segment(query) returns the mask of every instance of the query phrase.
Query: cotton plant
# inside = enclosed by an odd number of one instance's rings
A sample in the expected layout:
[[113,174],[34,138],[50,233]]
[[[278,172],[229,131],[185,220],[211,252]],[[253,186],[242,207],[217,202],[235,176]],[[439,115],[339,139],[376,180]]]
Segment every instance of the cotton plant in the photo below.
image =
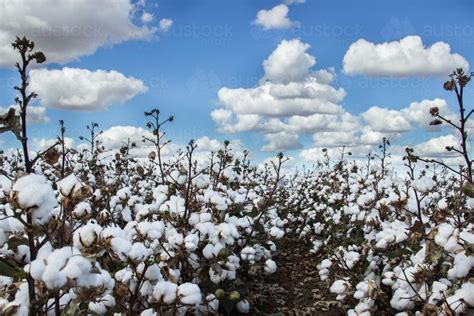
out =
[[472,273],[472,243],[474,235],[472,225],[463,214],[472,210],[470,198],[459,191],[459,179],[449,174],[449,170],[418,169],[414,157],[407,156],[406,161],[408,176],[397,175],[388,168],[386,159],[383,173],[379,163],[370,159],[366,166],[342,160],[334,164],[320,163],[316,171],[307,171],[294,175],[289,185],[287,207],[300,210],[288,214],[287,232],[309,242],[309,252],[317,256],[319,275],[338,300],[351,307],[347,313],[351,315],[370,315],[380,310],[388,310],[399,313],[421,310],[438,314],[457,314],[465,312],[472,307],[466,289],[470,288]]
[[[256,273],[273,274],[279,269],[272,257],[276,250],[276,242],[284,236],[286,221],[274,200],[278,190],[282,190],[280,168],[285,159],[280,155],[272,168],[260,169],[251,166],[245,152],[241,161],[234,157],[228,143],[217,155],[210,158],[193,158],[194,145],[190,142],[185,155],[178,153],[176,158],[160,162],[166,174],[162,179],[159,163],[155,163],[156,153],[147,160],[133,158],[130,153],[131,145],[127,144],[110,157],[103,154],[108,150],[95,143],[84,152],[68,151],[68,166],[63,170],[60,159],[38,160],[34,173],[2,179],[1,186],[2,199],[0,229],[1,254],[9,268],[9,276],[2,280],[6,286],[14,286],[10,299],[0,301],[0,308],[5,311],[28,315],[32,307],[25,293],[30,293],[29,284],[35,285],[35,310],[53,315],[60,313],[145,313],[164,312],[205,314],[236,311],[247,313],[252,310],[245,283],[251,282]],[[26,214],[31,217],[34,227],[35,248],[32,255],[26,223]],[[5,170],[14,170],[16,159],[10,157],[4,160]],[[92,124],[89,130],[99,133],[97,124]]]

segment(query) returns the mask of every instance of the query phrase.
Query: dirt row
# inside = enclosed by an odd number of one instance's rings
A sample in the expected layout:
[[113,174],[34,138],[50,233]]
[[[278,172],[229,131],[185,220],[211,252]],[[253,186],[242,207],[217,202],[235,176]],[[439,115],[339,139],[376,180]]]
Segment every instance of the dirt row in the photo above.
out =
[[329,292],[328,285],[320,280],[317,268],[318,258],[313,254],[309,254],[310,245],[304,243],[300,240],[282,239],[278,246],[280,251],[273,259],[276,261],[278,268],[276,273],[268,276],[264,276],[254,281],[251,286],[253,313],[257,315],[320,315],[324,316],[337,315],[345,315],[347,307],[343,306],[340,302],[335,300],[335,296]]

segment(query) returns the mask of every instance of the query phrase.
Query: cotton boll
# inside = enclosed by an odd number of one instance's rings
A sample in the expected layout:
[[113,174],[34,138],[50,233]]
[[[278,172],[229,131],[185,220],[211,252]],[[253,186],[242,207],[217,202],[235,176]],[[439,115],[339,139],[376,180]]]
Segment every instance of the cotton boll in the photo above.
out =
[[360,254],[357,252],[354,251],[344,252],[344,259],[348,268],[351,269],[354,267],[355,263],[357,263],[358,262],[360,258]]
[[204,189],[208,187],[210,183],[210,181],[208,177],[204,175],[199,175],[193,179],[193,183],[200,189]]
[[73,280],[78,278],[82,276],[84,273],[89,273],[92,269],[92,265],[90,261],[81,256],[77,255],[75,255],[68,259],[67,263],[63,269],[62,268],[61,273],[65,275],[68,278]]
[[275,273],[277,269],[277,266],[274,260],[268,259],[267,261],[266,259],[264,270],[266,273],[271,274]]
[[323,269],[324,269],[328,268],[332,266],[332,261],[329,259],[324,259],[320,264],[318,268]]
[[239,235],[235,227],[236,226],[231,225],[227,223],[222,223],[218,225],[217,224],[216,230],[217,236],[221,239],[226,243],[232,244],[233,242],[234,237],[238,238],[240,236]]
[[448,207],[447,201],[446,198],[443,198],[438,201],[437,206],[440,209],[447,209]]
[[474,229],[474,225],[470,225],[462,231],[460,232],[459,236],[465,243],[474,244],[474,234],[470,231],[473,231]]
[[215,226],[213,223],[209,222],[205,222],[203,223],[199,223],[195,225],[195,227],[200,233],[200,240],[205,240],[207,236],[208,240],[212,240],[216,238],[216,231]]
[[91,311],[97,314],[104,314],[115,305],[115,298],[109,294],[107,294],[95,302],[90,302],[88,306]]
[[132,221],[132,213],[130,207],[126,206],[122,209],[118,208],[114,209],[119,212],[124,222],[128,222]]
[[189,225],[193,226],[197,224],[198,223],[200,218],[199,214],[195,213],[192,213],[189,217],[188,224],[189,222]]
[[130,252],[132,248],[132,243],[127,239],[117,237],[110,239],[110,244],[112,249],[122,260],[127,257]]
[[227,261],[226,264],[225,264],[228,269],[232,271],[236,271],[240,266],[240,261],[239,257],[238,257],[234,255],[230,255],[227,257]]
[[415,189],[420,192],[427,192],[431,190],[436,186],[436,182],[431,178],[427,176],[426,176],[424,177],[423,177],[414,181],[413,182],[412,184]]
[[153,222],[140,222],[136,225],[135,230],[141,235],[142,235],[151,240],[158,239],[162,236],[165,230],[165,226],[163,222],[159,221],[155,221]]
[[175,283],[177,283],[180,278],[181,274],[181,271],[178,269],[171,269],[171,267],[168,271],[169,276],[169,280]]
[[413,300],[406,298],[413,296],[413,295],[406,290],[401,288],[398,288],[394,293],[391,300],[390,301],[391,306],[395,309],[398,310],[404,310],[408,309],[409,310],[413,309],[415,304]]
[[358,205],[363,207],[364,206],[371,201],[374,200],[375,196],[375,192],[369,192],[367,193],[362,195],[357,199],[357,203]]
[[320,240],[313,240],[312,242],[313,246],[311,250],[309,251],[312,253],[318,253],[321,248],[322,248],[323,244],[324,243]]
[[79,191],[83,186],[81,182],[79,180],[74,174],[70,174],[70,175],[57,182],[58,191],[61,193],[62,197],[67,197],[71,196]]
[[359,299],[359,300],[365,297],[367,297],[369,289],[369,285],[368,282],[364,281],[365,282],[359,282],[356,286],[356,291],[353,296],[355,297],[353,298]]
[[17,250],[15,253],[15,260],[19,262],[27,263],[30,262],[30,251],[29,246],[25,245],[19,245],[18,247],[17,245]]
[[180,245],[183,244],[184,240],[183,235],[174,231],[168,231],[170,232],[168,235],[168,232],[166,237],[168,241],[168,242],[172,248],[176,248]]
[[[92,195],[94,199],[94,200],[98,201],[102,196],[102,194],[100,190],[101,189],[96,189],[93,193]],[[89,181],[89,183],[94,183],[96,182]]]
[[161,207],[161,206],[168,198],[168,186],[163,185],[159,185],[153,192],[154,203],[154,207],[158,208],[157,209]]
[[452,280],[456,280],[464,277],[468,275],[472,268],[474,268],[474,256],[471,255],[467,256],[465,251],[462,252],[457,254],[456,254],[454,258],[453,267],[449,270],[448,271],[448,278]]
[[258,244],[256,244],[255,246],[254,244],[255,254],[255,261],[259,261],[265,258],[265,259],[270,258],[271,254],[269,250],[268,250],[264,247]]
[[179,216],[183,216],[185,211],[185,200],[182,198],[175,195],[171,196],[169,200],[162,204],[158,209],[162,212],[169,212],[173,214],[177,214]]
[[250,262],[254,261],[255,257],[255,249],[252,247],[250,247],[248,246],[241,250],[241,256],[242,260],[250,261]]
[[0,198],[4,198],[5,196],[9,195],[11,189],[12,183],[12,181],[5,176],[4,175],[0,175]]
[[241,313],[245,314],[249,313],[250,307],[250,305],[248,301],[244,299],[240,301],[239,301],[236,306],[238,311]]
[[55,289],[60,288],[66,284],[67,280],[66,276],[64,274],[60,273],[60,271],[57,267],[53,266],[46,266],[44,271],[41,277],[41,279],[45,284],[47,288],[51,289]]
[[180,185],[182,185],[186,183],[187,181],[187,176],[185,175],[179,175],[176,182]]
[[217,208],[215,209],[222,211],[226,210],[228,206],[227,205],[226,199],[221,196],[218,192],[211,190],[206,190],[203,198],[205,202],[212,204]]
[[451,236],[449,238],[444,247],[444,248],[446,251],[454,253],[463,248],[461,247],[463,246],[459,245],[459,231],[457,230],[455,230]]
[[200,262],[201,258],[196,253],[192,252],[193,253],[189,253],[187,260],[188,264],[190,264],[194,270],[196,270],[200,268],[201,266]]
[[129,199],[131,195],[131,189],[129,187],[125,187],[120,189],[119,189],[116,194],[117,197],[122,201]]
[[156,301],[165,303],[166,304],[170,304],[174,303],[177,297],[177,293],[178,287],[177,285],[168,281],[158,281],[153,290],[153,297]]
[[396,282],[397,278],[396,276],[393,272],[389,271],[384,273],[384,277],[382,281],[383,284],[389,286],[391,286]]
[[114,288],[115,282],[111,277],[109,273],[105,270],[101,269],[96,261],[94,268],[87,273],[82,275],[76,279],[76,285],[80,287],[93,288],[102,288],[110,291]]
[[277,249],[275,243],[272,241],[268,241],[267,244],[270,249],[270,251],[275,252]]
[[466,206],[471,209],[474,209],[474,198],[472,198],[468,197],[466,202]]
[[271,236],[277,239],[281,239],[284,235],[284,231],[280,229],[279,228],[274,226],[270,230],[270,236]]
[[462,284],[460,289],[456,290],[456,292],[451,296],[447,298],[447,302],[452,309],[455,309],[455,313],[462,313],[466,312],[468,306],[470,307],[474,307],[474,284],[469,282]]
[[323,269],[319,271],[320,279],[323,281],[327,280],[330,277],[328,276],[330,271],[327,269]]
[[219,306],[219,301],[215,296],[214,294],[210,294],[206,296],[206,299],[207,305],[209,309],[212,313],[217,313]]
[[127,254],[130,259],[136,262],[144,261],[150,254],[150,249],[149,249],[142,243],[138,242],[133,244],[131,249],[129,253]]
[[370,311],[373,307],[374,303],[372,299],[364,299],[355,306],[354,310],[350,310],[348,313],[348,315],[357,316],[371,316],[371,312]]
[[396,220],[392,222],[382,222],[381,227],[382,225],[382,231],[378,232],[375,237],[376,241],[377,241],[376,246],[378,248],[387,248],[388,244],[393,242],[398,243],[402,242],[408,238],[408,225],[401,221]]
[[122,283],[127,284],[134,278],[134,274],[130,268],[128,267],[125,268],[120,270],[115,273],[115,279],[120,282]]
[[191,305],[195,305],[201,303],[202,299],[201,292],[199,286],[195,284],[191,283],[182,283],[178,288],[178,296],[182,304]]
[[25,272],[28,272],[28,270],[30,274],[34,279],[39,280],[44,272],[45,268],[45,263],[42,261],[44,260],[34,260],[32,263],[26,266],[25,267]]
[[449,237],[451,236],[454,231],[454,227],[452,226],[448,223],[441,223],[438,227],[438,231],[435,237],[435,242],[440,246],[444,247],[448,241]]
[[17,306],[16,313],[17,316],[25,316],[29,315],[29,305],[30,307],[29,301],[30,303],[28,288],[28,282],[24,282],[19,285],[19,286],[17,291],[16,291],[14,300],[8,303],[4,306],[3,311],[7,310],[8,308],[13,306]]
[[449,287],[445,284],[437,281],[434,281],[432,287],[432,294],[429,298],[428,303],[433,305],[437,305],[440,301],[444,300],[444,293],[448,288]]
[[336,298],[338,300],[343,300],[347,294],[347,293],[350,288],[350,283],[344,280],[336,280],[332,285],[330,288],[330,292],[333,293],[338,294]]
[[199,236],[196,234],[191,234],[187,236],[186,237],[184,241],[185,245],[185,246],[188,251],[192,251],[196,250],[199,244]]
[[213,254],[216,258],[218,256],[222,249],[225,249],[225,245],[221,244],[223,243],[218,242],[214,245],[213,250]]
[[145,273],[145,277],[146,279],[152,281],[161,280],[163,279],[160,268],[156,263],[149,266],[148,267]]
[[214,245],[212,244],[207,244],[203,249],[202,251],[203,255],[206,259],[210,259],[214,257],[213,248],[214,250]]
[[145,218],[147,218],[151,212],[155,212],[156,211],[153,206],[139,204],[135,204],[134,209],[135,214],[135,219],[140,222],[141,221],[145,220]]
[[202,223],[210,222],[212,219],[212,214],[208,213],[200,213],[199,216],[199,221]]
[[43,176],[33,174],[29,174],[18,179],[13,186],[11,194],[20,208],[26,211],[28,208],[31,213],[34,224],[38,225],[45,224],[54,214],[54,210],[58,204],[53,190],[50,184],[47,183],[47,179]]
[[33,277],[38,280],[42,280],[48,289],[55,289],[60,288],[66,284],[67,280],[67,275],[61,270],[65,268],[66,264],[73,255],[77,255],[80,253],[77,249],[69,247],[63,247],[65,248],[58,249],[48,254],[44,253],[30,264],[32,278]]
[[218,265],[215,267],[216,269],[213,268],[214,266],[209,269],[209,277],[212,283],[218,284],[222,281],[226,279],[227,275],[227,270],[223,269],[219,266]]
[[158,314],[153,310],[155,309],[151,308],[145,310],[140,313],[140,316],[158,316]]
[[73,245],[79,249],[87,248],[92,246],[97,242],[102,231],[102,227],[94,222],[96,221],[90,221],[90,222],[76,230],[73,235]]
[[78,218],[81,217],[88,215],[91,211],[91,207],[89,203],[84,201],[77,204],[72,213],[74,217]]

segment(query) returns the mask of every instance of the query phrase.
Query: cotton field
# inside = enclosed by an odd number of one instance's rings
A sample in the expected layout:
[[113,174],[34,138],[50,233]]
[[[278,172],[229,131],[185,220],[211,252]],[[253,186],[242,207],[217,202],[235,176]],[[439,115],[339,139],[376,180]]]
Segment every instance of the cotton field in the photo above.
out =
[[205,159],[193,159],[195,144],[191,142],[179,157],[159,164],[155,150],[151,152],[148,159],[134,159],[126,145],[110,158],[101,158],[105,149],[88,149],[81,153],[71,150],[62,151],[60,144],[49,151],[49,156],[39,159],[29,174],[24,173],[22,157],[17,155],[1,155],[0,195],[1,291],[0,307],[5,315],[27,315],[34,309],[37,314],[180,314],[252,313],[252,293],[247,286],[259,275],[278,274],[278,259],[274,258],[282,238],[311,242],[306,251],[312,254],[320,279],[338,299],[348,305],[347,315],[369,315],[379,310],[402,315],[417,311],[427,314],[462,314],[474,306],[474,287],[472,280],[474,235],[471,214],[474,203],[471,190],[460,191],[458,177],[445,170],[435,171],[422,165],[418,173],[416,157],[407,155],[407,170],[413,170],[416,176],[397,175],[391,168],[374,163],[369,167],[347,160],[323,162],[311,169],[289,174],[280,173],[286,159],[282,154],[264,167],[253,167],[245,153],[234,153],[227,143],[220,151]]
[[392,162],[390,139],[383,137],[376,153],[368,153],[365,159],[352,159],[349,149],[342,145],[339,157],[320,147],[321,158],[311,167],[287,168],[292,159],[283,153],[259,163],[251,160],[252,153],[229,141],[221,142],[216,150],[200,150],[200,142],[190,140],[184,147],[173,143],[165,132],[172,130],[175,117],[154,108],[145,111],[139,140],[121,139],[121,148],[108,148],[99,123],[86,125],[78,146],[70,144],[67,123],[59,120],[58,137],[35,152],[31,148],[34,142],[28,138],[28,106],[39,95],[29,91],[29,66],[45,63],[46,58],[27,37],[18,37],[12,46],[22,59],[17,65],[20,83],[15,89],[17,106],[0,115],[0,133],[12,133],[18,142],[16,150],[0,150],[0,315],[280,315],[305,313],[319,315],[471,315],[474,311],[474,189],[469,135],[473,111],[464,105],[463,93],[473,74],[457,68],[444,85],[445,92],[455,94],[458,102],[457,114],[446,116],[437,106],[424,113],[431,126],[446,125],[455,131],[459,141],[446,147],[446,151],[456,154],[456,163],[419,154],[414,148],[406,147],[400,165]]

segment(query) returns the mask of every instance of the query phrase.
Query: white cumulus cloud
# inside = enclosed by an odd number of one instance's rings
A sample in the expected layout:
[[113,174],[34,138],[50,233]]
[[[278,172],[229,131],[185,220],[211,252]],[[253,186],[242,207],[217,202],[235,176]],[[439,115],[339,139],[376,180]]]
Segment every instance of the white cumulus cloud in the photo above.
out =
[[[339,116],[343,115],[344,111],[340,105],[346,94],[345,90],[341,88],[336,88],[331,85],[337,76],[333,68],[314,71],[312,67],[316,64],[316,59],[307,52],[311,45],[296,39],[281,41],[275,49],[263,62],[264,74],[255,88],[233,88],[223,87],[218,92],[219,103],[224,107],[212,111],[211,116],[218,126],[218,131],[225,133],[235,133],[253,131],[261,132],[270,144],[264,145],[263,150],[272,151],[299,148],[301,145],[298,140],[299,133],[327,129],[338,128],[335,124],[340,121]],[[281,136],[281,140],[276,139]]]
[[[49,0],[21,1],[0,0],[0,66],[13,66],[17,59],[18,54],[12,50],[11,44],[17,35],[24,35],[35,42],[37,49],[43,51],[50,62],[64,63],[75,60],[84,55],[91,55],[99,48],[130,40],[148,39],[157,29],[149,26],[135,24],[132,19],[137,6],[128,0],[103,0],[99,1],[81,0]],[[145,20],[149,19],[145,15]]]
[[98,136],[98,140],[100,140],[103,146],[107,149],[117,149],[122,147],[129,141],[138,145],[142,144],[143,135],[153,139],[153,134],[143,128],[139,127],[131,126],[113,126],[102,132],[102,134]]
[[100,70],[92,71],[84,69],[72,68],[66,68],[59,70],[35,69],[30,72],[31,82],[30,89],[38,94],[42,106],[66,110],[85,111],[104,111],[110,106],[114,104],[126,102],[137,95],[146,91],[147,89],[143,82],[132,77],[127,77],[116,71],[108,71]]
[[298,141],[298,135],[286,132],[287,131],[281,131],[283,132],[265,134],[265,138],[270,142],[262,147],[262,151],[276,151],[289,150],[298,149],[302,148],[302,144]]
[[300,22],[292,21],[288,18],[288,14],[289,10],[288,6],[284,4],[280,4],[268,10],[263,9],[258,12],[256,18],[253,23],[261,27],[265,30],[274,29],[281,29],[290,28],[294,26],[298,26]]
[[152,21],[154,18],[153,14],[152,14],[148,12],[144,12],[141,17],[141,21],[144,23],[148,23]]
[[173,23],[174,22],[170,19],[162,18],[159,23],[159,27],[161,31],[166,32],[170,29]]
[[279,117],[293,115],[307,115],[317,113],[336,114],[342,111],[338,104],[345,96],[345,91],[342,89],[336,89],[328,85],[323,85],[315,81],[304,83],[291,83],[287,85],[268,83],[258,87],[249,89],[243,88],[234,89],[223,87],[218,92],[219,101],[227,108],[239,114],[255,114]]
[[309,69],[316,64],[316,59],[307,52],[311,45],[304,43],[297,39],[293,39],[291,40],[282,40],[277,47],[263,63],[263,66],[265,73],[264,79],[277,83],[288,83],[292,81],[300,81],[307,77],[309,72]]
[[434,107],[438,107],[439,114],[445,118],[455,121],[454,114],[448,106],[447,102],[443,99],[435,98],[437,99],[430,100],[426,99],[419,102],[414,102],[410,103],[409,107],[402,109],[403,114],[405,115],[407,119],[418,124],[422,128],[429,130],[439,129],[439,126],[431,126],[430,124],[434,118],[429,114],[429,110]]
[[207,151],[216,152],[221,149],[223,148],[223,144],[219,141],[216,139],[211,139],[207,136],[204,136],[194,141],[196,145],[198,151]]
[[408,76],[445,75],[449,74],[456,68],[463,68],[467,71],[470,65],[463,56],[455,53],[451,53],[451,48],[447,43],[441,42],[437,42],[428,47],[423,44],[421,37],[417,36],[408,36],[398,41],[386,42],[379,44],[373,43],[364,39],[360,39],[351,45],[345,55],[343,61],[343,66],[344,72],[351,75],[360,74],[371,76]]
[[365,120],[366,124],[370,126],[374,131],[381,132],[405,132],[410,131],[412,127],[406,117],[400,111],[384,108],[373,106],[365,112],[360,115]]
[[442,157],[452,157],[459,156],[459,154],[453,151],[447,151],[446,148],[448,146],[452,146],[457,149],[461,151],[461,141],[459,137],[451,134],[441,136],[432,138],[425,142],[423,142],[414,146],[414,150],[416,155],[423,157],[431,157],[435,158]]

